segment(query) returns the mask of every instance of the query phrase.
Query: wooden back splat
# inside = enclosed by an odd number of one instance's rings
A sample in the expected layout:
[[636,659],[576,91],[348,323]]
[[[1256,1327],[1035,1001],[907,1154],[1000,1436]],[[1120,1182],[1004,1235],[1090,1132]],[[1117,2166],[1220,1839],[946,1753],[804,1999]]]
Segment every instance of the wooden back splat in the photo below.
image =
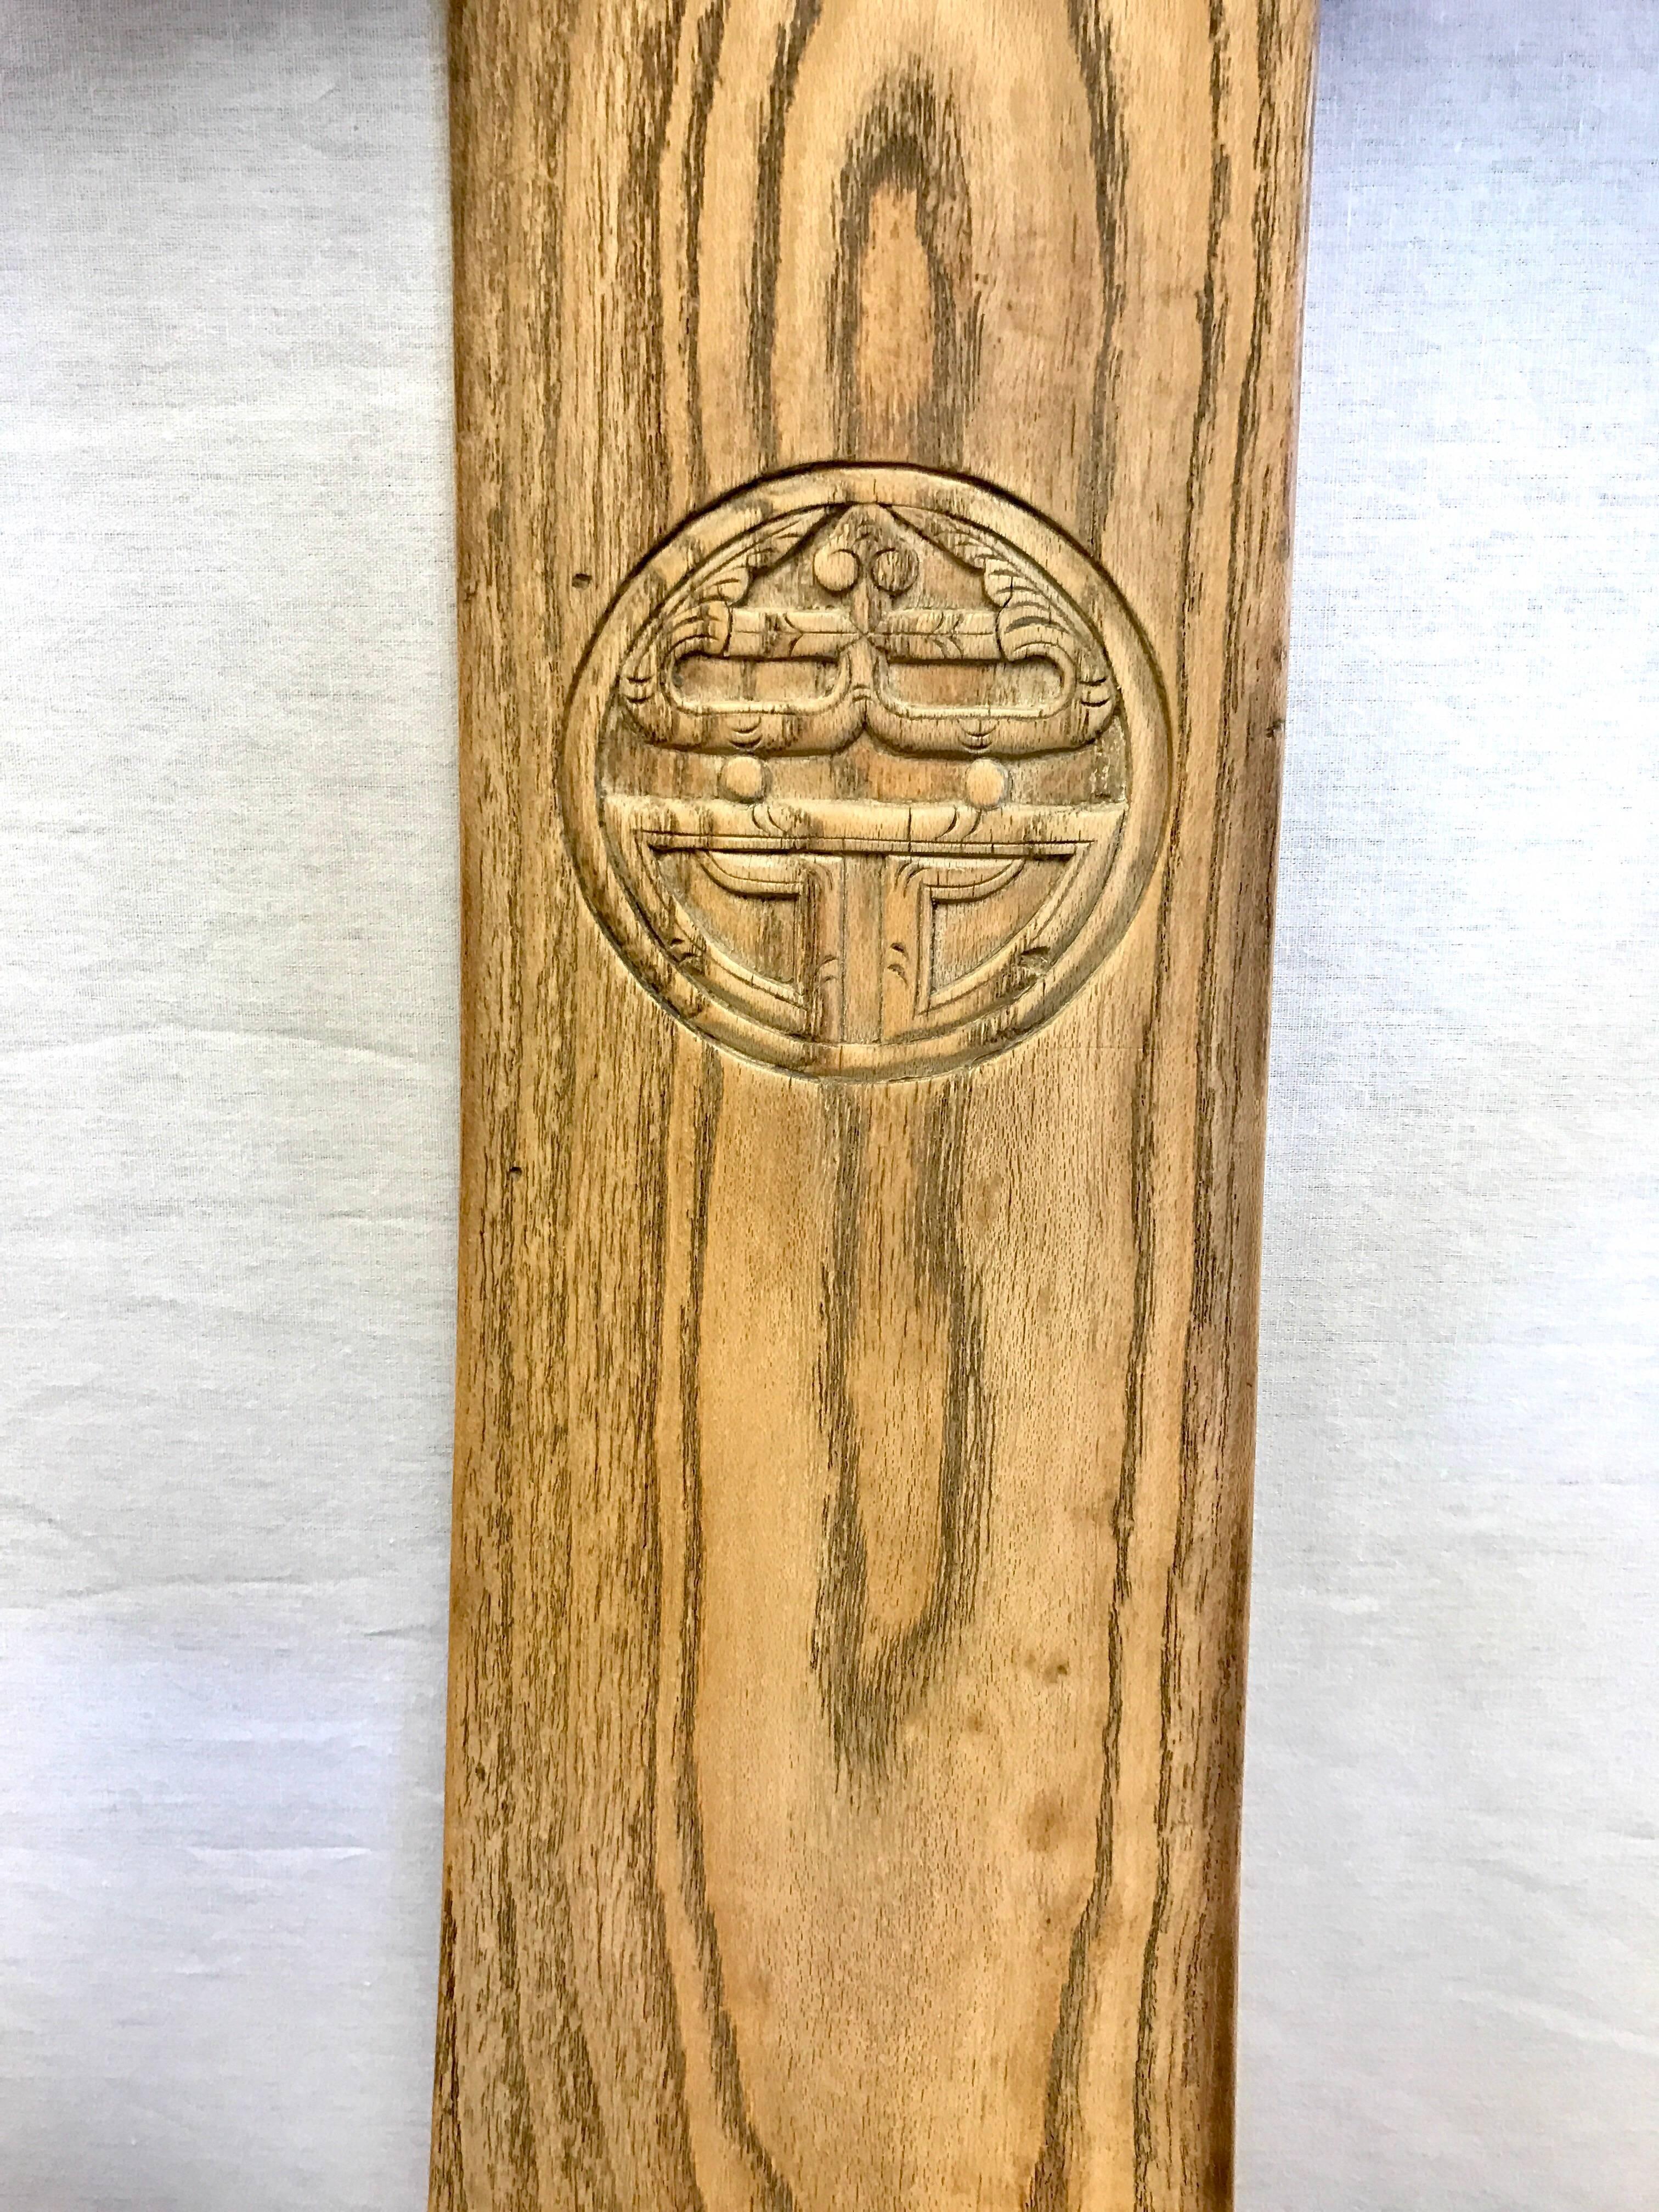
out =
[[1205,2212],[1231,2203],[1234,1969],[1262,1108],[1313,0],[457,0],[453,25],[465,889],[464,1146],[448,1798],[432,2198],[434,2212]]

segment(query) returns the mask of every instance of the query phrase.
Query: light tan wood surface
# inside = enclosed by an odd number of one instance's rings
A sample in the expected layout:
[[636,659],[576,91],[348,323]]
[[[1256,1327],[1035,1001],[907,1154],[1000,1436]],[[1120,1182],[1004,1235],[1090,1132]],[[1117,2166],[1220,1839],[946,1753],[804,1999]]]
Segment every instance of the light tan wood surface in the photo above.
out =
[[464,1150],[450,1741],[432,2203],[435,2212],[1188,2212],[1231,2202],[1234,1971],[1263,1091],[1312,0],[459,0],[453,23],[465,866]]

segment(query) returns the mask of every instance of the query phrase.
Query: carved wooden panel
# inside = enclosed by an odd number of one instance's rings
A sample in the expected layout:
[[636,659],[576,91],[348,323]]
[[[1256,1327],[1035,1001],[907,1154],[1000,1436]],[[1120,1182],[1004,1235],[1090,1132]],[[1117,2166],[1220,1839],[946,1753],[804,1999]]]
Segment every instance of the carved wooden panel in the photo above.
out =
[[457,0],[453,27],[465,951],[462,1231],[449,1770],[432,2203],[441,2212],[1212,2212],[1230,2201],[1232,2007],[1261,1139],[1312,0]]

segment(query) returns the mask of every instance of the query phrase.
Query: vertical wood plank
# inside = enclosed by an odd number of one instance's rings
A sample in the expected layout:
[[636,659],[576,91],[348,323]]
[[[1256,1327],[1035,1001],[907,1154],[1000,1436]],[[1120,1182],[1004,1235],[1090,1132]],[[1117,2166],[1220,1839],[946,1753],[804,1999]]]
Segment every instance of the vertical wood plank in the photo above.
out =
[[[450,1741],[433,2212],[1206,2212],[1231,2202],[1233,1983],[1261,1151],[1313,0],[457,0],[452,21],[465,839],[464,1133]],[[620,609],[662,604],[681,526],[780,471],[882,464],[935,471],[942,501],[1077,540],[1139,626],[1163,746],[1156,860],[1091,969],[1048,1000],[1037,982],[912,1072],[850,1080],[834,1042],[777,1044],[709,1030],[691,953],[683,1004],[641,968],[573,856],[568,748]],[[673,819],[726,820],[693,750],[652,757]],[[1004,715],[1048,712],[1006,621],[996,629]],[[825,537],[797,599],[854,635]],[[876,810],[944,769],[886,751]],[[718,787],[751,795],[795,757],[763,748]],[[787,915],[771,905],[752,942],[787,975]],[[851,750],[812,772],[845,815]],[[873,894],[877,866],[834,860],[823,879]],[[1042,604],[1087,644],[1078,598],[1056,589]],[[1049,788],[1019,764],[967,791]],[[939,881],[991,887],[943,845]],[[840,922],[845,988],[866,939]],[[981,795],[974,836],[1013,817]]]

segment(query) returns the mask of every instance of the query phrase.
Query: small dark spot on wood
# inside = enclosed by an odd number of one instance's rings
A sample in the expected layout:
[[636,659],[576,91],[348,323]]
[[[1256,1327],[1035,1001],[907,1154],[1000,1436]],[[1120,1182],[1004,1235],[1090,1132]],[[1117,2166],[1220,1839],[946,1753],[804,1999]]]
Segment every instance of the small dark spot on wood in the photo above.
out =
[[580,590],[586,590],[591,587],[593,580],[591,574],[584,570],[580,570],[574,573],[571,579],[572,588]]
[[1065,1800],[1058,1792],[1042,1793],[1033,1801],[1027,1812],[1024,1823],[1024,1837],[1029,1848],[1035,1851],[1045,1853],[1054,1850],[1065,1834],[1066,1825]]

